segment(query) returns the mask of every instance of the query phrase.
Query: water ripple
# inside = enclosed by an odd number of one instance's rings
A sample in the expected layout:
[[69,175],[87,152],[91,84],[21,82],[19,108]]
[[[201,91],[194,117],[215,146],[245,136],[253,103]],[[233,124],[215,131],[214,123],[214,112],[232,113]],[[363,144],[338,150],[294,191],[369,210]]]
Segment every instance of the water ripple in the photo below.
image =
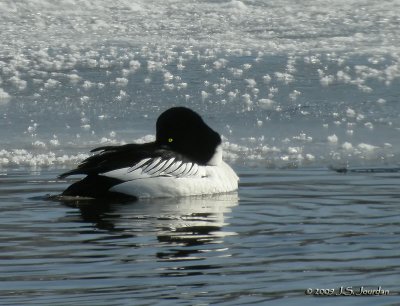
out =
[[[315,304],[332,300],[311,299],[304,294],[306,288],[337,288],[344,286],[376,288],[380,286],[397,295],[400,267],[398,193],[399,176],[395,174],[356,173],[343,175],[323,169],[275,170],[253,169],[240,171],[241,183],[239,193],[219,196],[178,199],[141,201],[136,203],[87,205],[80,203],[78,208],[44,200],[45,190],[62,191],[66,182],[54,182],[52,170],[37,176],[26,173],[10,174],[0,187],[2,200],[0,230],[0,243],[1,293],[3,305],[113,305],[152,304],[165,305],[190,303],[232,305],[273,303],[279,305]],[[395,303],[397,296],[391,295],[365,299],[346,297],[340,299],[341,304],[350,305],[365,304],[370,305]]]

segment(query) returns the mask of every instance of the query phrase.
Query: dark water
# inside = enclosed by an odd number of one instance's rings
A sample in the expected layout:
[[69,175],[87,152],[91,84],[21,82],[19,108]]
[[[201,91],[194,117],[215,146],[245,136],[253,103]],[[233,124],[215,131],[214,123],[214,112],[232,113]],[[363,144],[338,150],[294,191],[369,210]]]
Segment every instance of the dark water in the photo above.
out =
[[[354,305],[398,305],[400,277],[400,231],[399,194],[400,173],[353,173],[341,174],[322,168],[287,170],[275,170],[259,168],[237,168],[241,181],[239,192],[227,195],[191,198],[150,200],[131,203],[78,203],[79,208],[44,199],[46,194],[55,194],[67,187],[67,182],[54,180],[60,169],[41,170],[37,172],[22,170],[9,171],[0,177],[0,251],[0,305],[245,305],[249,304],[296,305],[325,305],[329,304]],[[351,287],[358,292],[360,287],[389,290],[390,295],[370,297],[311,297],[304,293],[306,289],[337,289],[342,286]]]

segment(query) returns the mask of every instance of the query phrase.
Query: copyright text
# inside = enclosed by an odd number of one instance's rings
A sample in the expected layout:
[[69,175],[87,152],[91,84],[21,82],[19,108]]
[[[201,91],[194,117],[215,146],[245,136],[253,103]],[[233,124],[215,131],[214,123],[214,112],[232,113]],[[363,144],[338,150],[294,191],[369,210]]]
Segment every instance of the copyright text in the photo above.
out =
[[378,296],[382,295],[386,296],[391,294],[389,290],[385,290],[380,286],[377,288],[367,288],[363,286],[359,287],[354,287],[350,286],[346,287],[342,286],[337,288],[324,289],[316,288],[309,288],[305,290],[305,295],[322,296]]

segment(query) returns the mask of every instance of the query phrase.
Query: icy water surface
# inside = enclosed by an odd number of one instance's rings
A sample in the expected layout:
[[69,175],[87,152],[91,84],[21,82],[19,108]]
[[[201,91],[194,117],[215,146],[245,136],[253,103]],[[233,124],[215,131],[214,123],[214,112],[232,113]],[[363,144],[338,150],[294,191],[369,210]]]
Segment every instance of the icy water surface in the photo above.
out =
[[[0,0],[0,305],[228,305],[264,304],[281,305],[396,305],[400,303],[399,201],[400,127],[400,35],[400,7],[397,1],[272,1],[253,0],[233,1],[79,0]],[[189,107],[198,112],[210,126],[222,135],[225,160],[237,171],[241,180],[238,192],[230,195],[180,199],[142,201],[134,203],[81,203],[76,207],[45,199],[47,194],[55,195],[63,191],[74,179],[58,180],[58,175],[74,167],[96,147],[154,140],[154,123],[161,112],[177,104]],[[305,290],[349,288],[357,291],[361,288],[389,290],[390,295],[371,297],[315,297],[306,295]],[[351,171],[337,173],[332,168]]]
[[[81,202],[80,209],[41,199],[43,193],[61,191],[67,184],[53,181],[55,170],[42,174],[21,171],[12,173],[3,180],[0,191],[2,206],[1,223],[1,304],[6,305],[205,305],[211,304],[234,305],[271,303],[275,305],[328,304],[339,303],[345,305],[395,305],[399,300],[399,215],[398,211],[400,174],[396,173],[386,174],[338,174],[321,169],[271,171],[266,175],[264,169],[238,169],[242,180],[239,194],[165,200],[152,200],[133,203],[88,206]],[[356,292],[360,286],[374,289],[380,286],[394,295],[370,297],[311,297],[304,294],[307,288],[337,289],[341,286],[353,287]]]

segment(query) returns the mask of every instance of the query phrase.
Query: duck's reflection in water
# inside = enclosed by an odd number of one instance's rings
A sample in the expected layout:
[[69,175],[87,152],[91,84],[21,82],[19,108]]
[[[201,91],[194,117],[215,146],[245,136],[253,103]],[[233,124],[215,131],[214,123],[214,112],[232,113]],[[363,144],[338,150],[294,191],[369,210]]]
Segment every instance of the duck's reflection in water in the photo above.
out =
[[130,244],[134,247],[154,247],[157,259],[163,261],[183,261],[201,259],[206,252],[219,250],[223,237],[236,234],[226,229],[229,222],[229,214],[234,206],[238,205],[238,197],[237,193],[193,197],[143,200],[130,203],[119,204],[115,203],[84,201],[74,203],[80,210],[83,219],[94,224],[97,228],[114,234],[114,239],[128,239],[132,241],[124,241],[124,245]]
[[201,255],[208,251],[207,246],[214,245],[213,249],[219,248],[216,245],[221,243],[223,238],[228,235],[236,234],[225,229],[229,222],[229,214],[234,206],[238,205],[238,197],[236,193],[234,194],[228,194],[204,197],[180,199],[163,204],[164,211],[163,216],[158,218],[158,228],[157,235],[158,241],[163,243],[167,246],[166,251],[158,252],[157,257],[164,260],[182,260],[197,259],[202,257]]

